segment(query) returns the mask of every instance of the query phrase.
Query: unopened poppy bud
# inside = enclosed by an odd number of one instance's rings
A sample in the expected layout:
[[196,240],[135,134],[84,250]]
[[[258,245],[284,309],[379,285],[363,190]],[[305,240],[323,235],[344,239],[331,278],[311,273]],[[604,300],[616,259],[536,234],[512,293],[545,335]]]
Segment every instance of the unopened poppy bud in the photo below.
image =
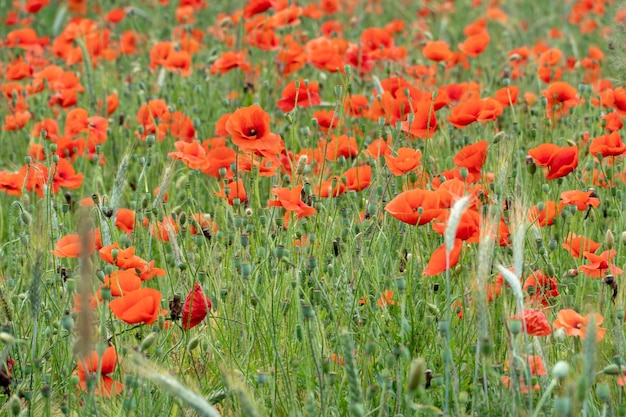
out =
[[12,416],[17,416],[21,413],[22,409],[22,402],[18,396],[14,394],[13,394],[10,399],[9,404],[9,410],[10,408]]
[[339,99],[342,97],[343,93],[343,86],[339,85],[335,85],[334,88],[335,97],[338,99]]
[[546,194],[548,194],[550,192],[550,188],[549,184],[545,183],[542,186],[542,191]]
[[526,165],[528,172],[532,175],[534,175],[536,172],[537,171],[537,167],[532,158],[533,157],[527,156],[526,159]]
[[110,288],[107,287],[103,287],[100,291],[100,293],[102,300],[106,302],[111,301],[112,297]]
[[624,310],[618,310],[616,313],[616,318],[621,321],[623,322],[625,317],[625,315]]
[[30,225],[32,220],[32,216],[26,211],[21,211],[20,218],[24,225],[28,226]]
[[0,332],[0,342],[1,342],[6,345],[12,345],[15,343],[15,339],[14,336],[6,332]]
[[[568,375],[569,373],[570,367],[568,363],[564,361],[559,361],[554,365],[553,370],[553,376],[557,379],[561,381],[565,379]],[[561,330],[563,329],[558,329]]]
[[157,339],[158,335],[156,332],[152,332],[142,340],[142,342],[140,346],[140,351],[144,352],[145,351],[149,349],[154,343]]
[[146,138],[146,144],[150,147],[154,145],[156,141],[156,139],[154,135],[147,135]]
[[198,335],[190,340],[187,346],[189,351],[192,351],[197,348],[200,342],[201,335]]
[[252,269],[250,264],[246,262],[241,265],[241,271],[242,277],[246,279],[250,277]]
[[296,174],[300,175],[304,173],[305,169],[306,166],[308,162],[308,159],[307,155],[301,155],[298,160],[296,170]]
[[559,416],[566,416],[570,415],[571,403],[571,401],[569,397],[558,397],[554,399],[554,409]]
[[605,374],[615,376],[624,374],[625,369],[616,364],[611,364],[607,366],[601,372]]
[[407,388],[409,392],[412,392],[422,385],[424,378],[426,368],[424,359],[420,357],[412,361],[407,380]]
[[596,392],[598,397],[602,402],[607,403],[610,399],[610,389],[608,384],[606,383],[599,383],[596,388]]
[[514,336],[520,333],[522,329],[522,322],[519,320],[514,319],[509,322],[509,328],[511,332]]
[[576,269],[569,269],[566,274],[567,277],[572,278],[577,276],[578,274],[578,270]]
[[615,239],[614,235],[611,231],[610,229],[607,229],[605,236],[604,244],[609,250],[613,248],[615,244]]
[[557,247],[558,245],[556,240],[554,239],[550,239],[548,243],[548,248],[550,251],[554,251]]
[[61,318],[60,323],[63,328],[64,329],[69,332],[73,331],[74,325],[74,320],[70,314],[66,314]]

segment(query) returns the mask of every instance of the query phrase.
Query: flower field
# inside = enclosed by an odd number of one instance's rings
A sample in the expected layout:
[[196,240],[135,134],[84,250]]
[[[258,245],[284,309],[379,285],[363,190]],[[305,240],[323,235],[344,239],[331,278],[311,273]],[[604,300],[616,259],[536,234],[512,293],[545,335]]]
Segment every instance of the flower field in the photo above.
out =
[[622,283],[626,261],[626,144],[621,137],[626,109],[626,4],[609,0],[514,1],[510,0],[238,0],[14,0],[0,3],[0,141],[4,151],[0,157],[0,414],[10,416],[484,416],[626,416],[626,286]]

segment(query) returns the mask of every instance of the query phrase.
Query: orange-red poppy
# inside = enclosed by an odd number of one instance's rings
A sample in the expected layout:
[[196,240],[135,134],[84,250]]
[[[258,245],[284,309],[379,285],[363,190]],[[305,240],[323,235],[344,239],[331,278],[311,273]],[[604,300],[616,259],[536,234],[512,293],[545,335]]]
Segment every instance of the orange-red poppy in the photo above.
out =
[[[565,309],[559,311],[557,318],[553,323],[554,329],[564,329],[567,336],[577,336],[584,340],[585,340],[590,319],[591,319],[591,314],[586,315],[584,317],[572,309]],[[596,330],[595,328],[596,342],[603,340],[606,330],[607,329],[599,327],[603,321],[603,316],[598,313],[592,313],[595,317]]]
[[589,153],[596,157],[599,153],[603,157],[616,156],[624,154],[626,151],[626,146],[623,142],[619,132],[617,131],[612,132],[612,133],[597,137],[593,139],[589,148]]
[[221,57],[219,58],[211,65],[210,70],[211,74],[215,75],[219,72],[220,74],[224,74],[236,68],[240,68],[243,72],[247,72],[252,69],[251,65],[245,60],[244,54],[240,52],[227,51],[222,53]]
[[490,41],[490,36],[485,30],[484,32],[474,35],[467,37],[464,42],[458,45],[459,50],[465,54],[470,57],[476,57],[483,53],[488,45]]
[[95,390],[95,395],[106,397],[114,396],[120,394],[123,389],[123,385],[109,376],[114,373],[118,359],[114,346],[109,346],[104,352],[101,358],[95,350],[86,358],[78,360],[78,367],[76,373],[79,378],[79,385],[81,390],[87,391],[87,379],[89,375],[100,373],[100,377]]
[[[410,113],[406,120],[402,122],[401,130],[412,137],[416,137],[422,139],[430,139],[437,129],[438,124],[433,103],[429,100],[421,100],[413,104],[413,113]],[[410,105],[407,109],[411,109]],[[412,118],[412,121],[408,121]]]
[[546,179],[551,180],[560,178],[566,176],[577,168],[578,164],[578,146],[572,146],[561,148],[553,144],[542,144],[528,151],[528,153],[538,165],[542,166],[547,168]]
[[582,252],[585,258],[591,263],[582,265],[578,269],[579,271],[593,278],[599,278],[603,277],[609,273],[615,276],[622,274],[623,270],[611,263],[610,263],[614,256],[616,255],[617,251],[613,249],[602,252],[599,256],[591,252]]
[[428,223],[445,213],[445,209],[440,206],[440,196],[437,192],[421,189],[415,189],[402,192],[388,203],[385,207],[385,210],[397,219],[405,223],[413,225],[423,225]]
[[296,106],[303,107],[307,107],[319,105],[321,101],[319,94],[319,86],[317,82],[313,81],[306,83],[303,79],[299,79],[299,88],[296,88],[296,82],[294,81],[290,82],[283,90],[281,99],[277,101],[278,108],[284,112],[291,112]]
[[228,117],[225,126],[226,131],[231,135],[231,141],[243,151],[279,151],[282,143],[280,136],[273,134],[270,130],[270,116],[259,105],[254,105],[247,107],[238,109]]
[[415,170],[420,166],[422,154],[420,150],[409,148],[399,148],[397,152],[397,158],[390,155],[384,155],[387,166],[392,174],[396,176],[400,176],[404,174]]
[[391,136],[388,136],[387,141],[381,138],[373,140],[371,144],[367,146],[364,152],[368,154],[373,158],[377,159],[381,156],[390,155],[394,152],[393,151],[390,146],[391,146]]
[[423,272],[423,276],[434,276],[447,271],[447,267],[452,268],[458,263],[463,245],[462,239],[455,239],[453,247],[449,254],[449,259],[447,262],[446,250],[447,252],[446,243],[434,250],[426,267]]
[[550,200],[545,202],[540,203],[530,208],[528,212],[527,218],[530,223],[535,223],[542,227],[549,226],[554,224],[554,220],[558,214],[558,208],[556,202]]
[[577,235],[577,234],[570,232],[563,242],[562,247],[566,250],[575,258],[581,258],[584,252],[589,252],[593,253],[602,246],[598,243],[586,237]]
[[540,268],[539,270],[534,271],[524,280],[523,289],[528,295],[525,302],[531,302],[538,305],[542,305],[546,308],[550,303],[550,299],[559,296],[559,289],[557,281],[556,283],[556,278],[547,276]]
[[161,312],[160,305],[162,295],[158,290],[150,288],[141,288],[124,295],[113,300],[109,303],[109,307],[114,315],[121,320],[129,324],[137,324],[142,323],[147,324],[151,324],[156,321]]
[[561,193],[561,200],[559,204],[559,212],[567,205],[572,205],[576,206],[579,211],[584,211],[591,207],[597,208],[600,204],[600,200],[595,196],[595,192],[592,190],[587,192],[578,190],[573,190],[569,191],[565,191]]
[[120,270],[114,271],[110,274],[106,275],[104,280],[103,287],[109,288],[112,296],[117,297],[139,289],[142,281],[134,268],[132,269]]
[[511,319],[519,320],[523,323],[525,332],[530,336],[548,336],[552,333],[552,329],[544,313],[540,311],[529,308],[525,308],[522,314],[511,316]]
[[176,160],[180,160],[191,169],[203,170],[209,168],[210,162],[207,157],[205,150],[198,141],[184,142],[186,141],[178,141],[173,144],[176,147],[177,151],[168,153],[168,156]]
[[343,156],[345,158],[353,158],[357,156],[359,152],[357,143],[355,137],[350,137],[346,135],[342,135],[338,136],[332,135],[332,140],[326,144],[326,151],[325,155],[327,160],[332,161],[336,161],[339,156]]
[[422,53],[425,58],[432,61],[437,62],[444,62],[449,61],[452,55],[449,44],[445,41],[438,40],[440,41],[431,41],[427,43],[422,49]]
[[285,219],[285,224],[288,221],[290,212],[295,212],[298,219],[306,216],[310,216],[316,213],[316,209],[308,205],[302,201],[302,196],[303,186],[293,186],[293,189],[285,188],[273,188],[271,192],[278,197],[276,200],[270,200],[268,206],[271,207],[282,207],[286,210]]
[[244,187],[243,180],[239,178],[237,181],[230,181],[225,187],[222,183],[222,190],[214,195],[227,200],[230,205],[233,205],[235,198],[237,198],[241,204],[247,200],[247,195],[246,191]]
[[484,139],[473,144],[465,146],[454,156],[453,161],[456,166],[460,168],[467,168],[470,173],[475,174],[479,174],[487,157],[487,151],[488,143]]
[[368,165],[363,165],[354,167],[347,170],[340,176],[345,179],[346,190],[354,191],[360,191],[368,187],[371,183],[372,168]]

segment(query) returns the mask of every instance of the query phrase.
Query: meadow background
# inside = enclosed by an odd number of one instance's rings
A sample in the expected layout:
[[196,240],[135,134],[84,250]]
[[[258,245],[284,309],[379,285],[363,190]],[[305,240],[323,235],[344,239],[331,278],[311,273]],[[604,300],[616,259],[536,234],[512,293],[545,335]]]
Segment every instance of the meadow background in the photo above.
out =
[[187,0],[85,1],[16,0],[0,4],[1,131],[0,182],[0,393],[3,415],[201,416],[625,415],[624,265],[626,240],[624,146],[621,135],[626,109],[624,83],[626,10],[620,2],[596,0],[542,1],[271,0],[231,1]]

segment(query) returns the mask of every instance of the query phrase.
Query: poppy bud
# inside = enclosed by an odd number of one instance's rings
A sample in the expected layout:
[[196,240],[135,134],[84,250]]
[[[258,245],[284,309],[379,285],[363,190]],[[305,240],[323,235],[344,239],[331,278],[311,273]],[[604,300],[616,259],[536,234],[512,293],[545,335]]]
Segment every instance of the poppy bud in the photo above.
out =
[[411,365],[407,382],[407,387],[409,392],[412,392],[422,385],[422,383],[425,373],[426,368],[425,365],[425,360],[422,358],[414,359]]
[[571,401],[569,397],[558,397],[554,399],[554,408],[558,416],[559,415],[565,416],[570,415],[571,404]]
[[70,314],[66,314],[61,318],[60,323],[63,328],[69,332],[73,331],[74,325],[74,320]]
[[142,340],[142,342],[140,346],[140,351],[144,352],[152,346],[156,340],[158,336],[157,332],[152,332]]
[[9,407],[13,416],[17,416],[21,413],[22,409],[22,402],[18,396],[14,394],[10,397],[9,403]]
[[[564,361],[559,361],[554,365],[553,370],[553,376],[557,379],[561,381],[565,379],[569,373],[570,367],[568,363]],[[564,330],[562,329],[557,329],[560,330]]]
[[190,340],[187,346],[189,351],[192,351],[197,348],[200,342],[201,335],[198,335]]
[[607,383],[599,383],[596,388],[596,392],[598,397],[602,402],[607,403],[610,399],[610,389]]
[[520,320],[511,320],[509,323],[509,328],[511,332],[514,336],[520,333],[522,329],[522,324]]
[[610,229],[607,229],[605,236],[605,240],[604,243],[605,245],[609,250],[613,248],[615,244],[615,238],[613,234]]

